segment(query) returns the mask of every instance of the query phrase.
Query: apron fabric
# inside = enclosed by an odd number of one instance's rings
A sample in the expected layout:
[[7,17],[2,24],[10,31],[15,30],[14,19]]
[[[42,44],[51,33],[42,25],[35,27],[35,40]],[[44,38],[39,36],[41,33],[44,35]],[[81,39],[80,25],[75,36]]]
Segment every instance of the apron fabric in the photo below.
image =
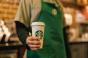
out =
[[[27,58],[66,58],[65,49],[63,35],[63,15],[62,10],[57,8],[55,5],[56,4],[53,4],[45,2],[42,1],[42,8],[39,14],[36,19],[36,20],[33,21],[40,21],[45,23],[45,30],[44,34],[45,32],[44,37],[44,43],[43,48],[36,51],[27,50]],[[53,10],[56,10],[56,14],[53,13]]]
[[[29,24],[34,21],[40,21],[45,23],[45,28],[44,37],[44,41],[43,48],[36,51],[31,51],[30,48],[27,48],[27,58],[66,58],[66,55],[64,43],[63,30],[63,20],[64,18],[62,9],[59,3],[58,2],[58,7],[55,3],[51,2],[55,0],[53,0],[49,3],[50,2],[43,2],[45,1],[49,1],[47,0],[41,0],[41,12],[39,9],[39,13],[33,17],[33,13],[32,12],[32,17],[34,18],[30,18],[30,13],[27,12],[30,12],[25,10],[28,10],[29,6],[26,5],[30,5],[25,3],[28,3],[27,0],[23,0],[27,2],[24,2],[22,1],[23,4],[20,4],[20,7],[18,12],[16,16],[18,16],[14,19],[16,19],[16,25],[17,33],[19,37],[19,38],[26,47],[26,39],[28,35],[29,32],[27,31],[32,28],[28,28],[30,29],[26,28],[31,25]],[[34,12],[36,11],[32,11]],[[25,9],[26,8],[28,9]]]

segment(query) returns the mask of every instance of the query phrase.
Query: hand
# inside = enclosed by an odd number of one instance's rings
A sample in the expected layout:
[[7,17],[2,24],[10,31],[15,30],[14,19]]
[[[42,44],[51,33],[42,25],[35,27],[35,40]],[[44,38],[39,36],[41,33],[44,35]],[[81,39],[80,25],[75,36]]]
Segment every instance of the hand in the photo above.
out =
[[41,44],[39,38],[37,37],[29,36],[31,37],[27,37],[26,43],[28,44],[28,48],[29,46],[31,50],[38,50],[39,49]]

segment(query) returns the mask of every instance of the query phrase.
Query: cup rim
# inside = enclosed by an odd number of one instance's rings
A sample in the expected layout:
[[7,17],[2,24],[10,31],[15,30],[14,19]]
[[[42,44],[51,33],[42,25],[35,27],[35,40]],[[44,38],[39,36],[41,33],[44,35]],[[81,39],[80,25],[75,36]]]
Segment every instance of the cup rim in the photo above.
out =
[[31,26],[32,25],[39,25],[39,26],[43,25],[44,27],[45,23],[43,22],[32,22]]

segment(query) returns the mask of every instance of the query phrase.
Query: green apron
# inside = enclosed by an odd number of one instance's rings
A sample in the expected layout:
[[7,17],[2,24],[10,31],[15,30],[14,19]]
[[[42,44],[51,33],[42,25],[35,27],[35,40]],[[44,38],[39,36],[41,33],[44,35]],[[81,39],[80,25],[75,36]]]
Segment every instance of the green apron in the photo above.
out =
[[45,28],[44,39],[44,43],[43,48],[36,51],[27,50],[27,58],[66,58],[65,48],[64,44],[63,33],[63,13],[61,9],[59,8],[61,8],[60,5],[58,9],[55,4],[53,4],[42,2],[42,8],[40,13],[36,19],[38,19],[35,21],[41,21],[45,23]]
[[[64,44],[63,29],[63,18],[64,18],[62,10],[60,5],[58,5],[58,7],[54,4],[53,3],[43,2],[42,1],[42,6],[41,11],[36,19],[38,19],[35,21],[41,21],[45,23],[45,27],[44,38],[44,43],[43,48],[36,51],[31,51],[30,48],[26,47],[28,48],[27,51],[27,58],[66,58],[66,53]],[[27,29],[25,25],[21,23],[16,21],[15,24],[16,22],[16,27],[17,33],[19,38],[25,46],[27,46],[26,43],[26,37],[28,36],[29,32],[29,30],[32,28]]]

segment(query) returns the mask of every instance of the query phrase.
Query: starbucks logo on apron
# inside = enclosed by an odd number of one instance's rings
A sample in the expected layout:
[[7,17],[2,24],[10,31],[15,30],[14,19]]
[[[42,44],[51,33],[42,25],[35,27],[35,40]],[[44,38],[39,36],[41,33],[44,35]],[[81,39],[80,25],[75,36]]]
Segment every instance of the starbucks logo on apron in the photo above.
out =
[[35,32],[35,35],[40,38],[42,39],[43,35],[43,32],[40,30],[39,30]]

